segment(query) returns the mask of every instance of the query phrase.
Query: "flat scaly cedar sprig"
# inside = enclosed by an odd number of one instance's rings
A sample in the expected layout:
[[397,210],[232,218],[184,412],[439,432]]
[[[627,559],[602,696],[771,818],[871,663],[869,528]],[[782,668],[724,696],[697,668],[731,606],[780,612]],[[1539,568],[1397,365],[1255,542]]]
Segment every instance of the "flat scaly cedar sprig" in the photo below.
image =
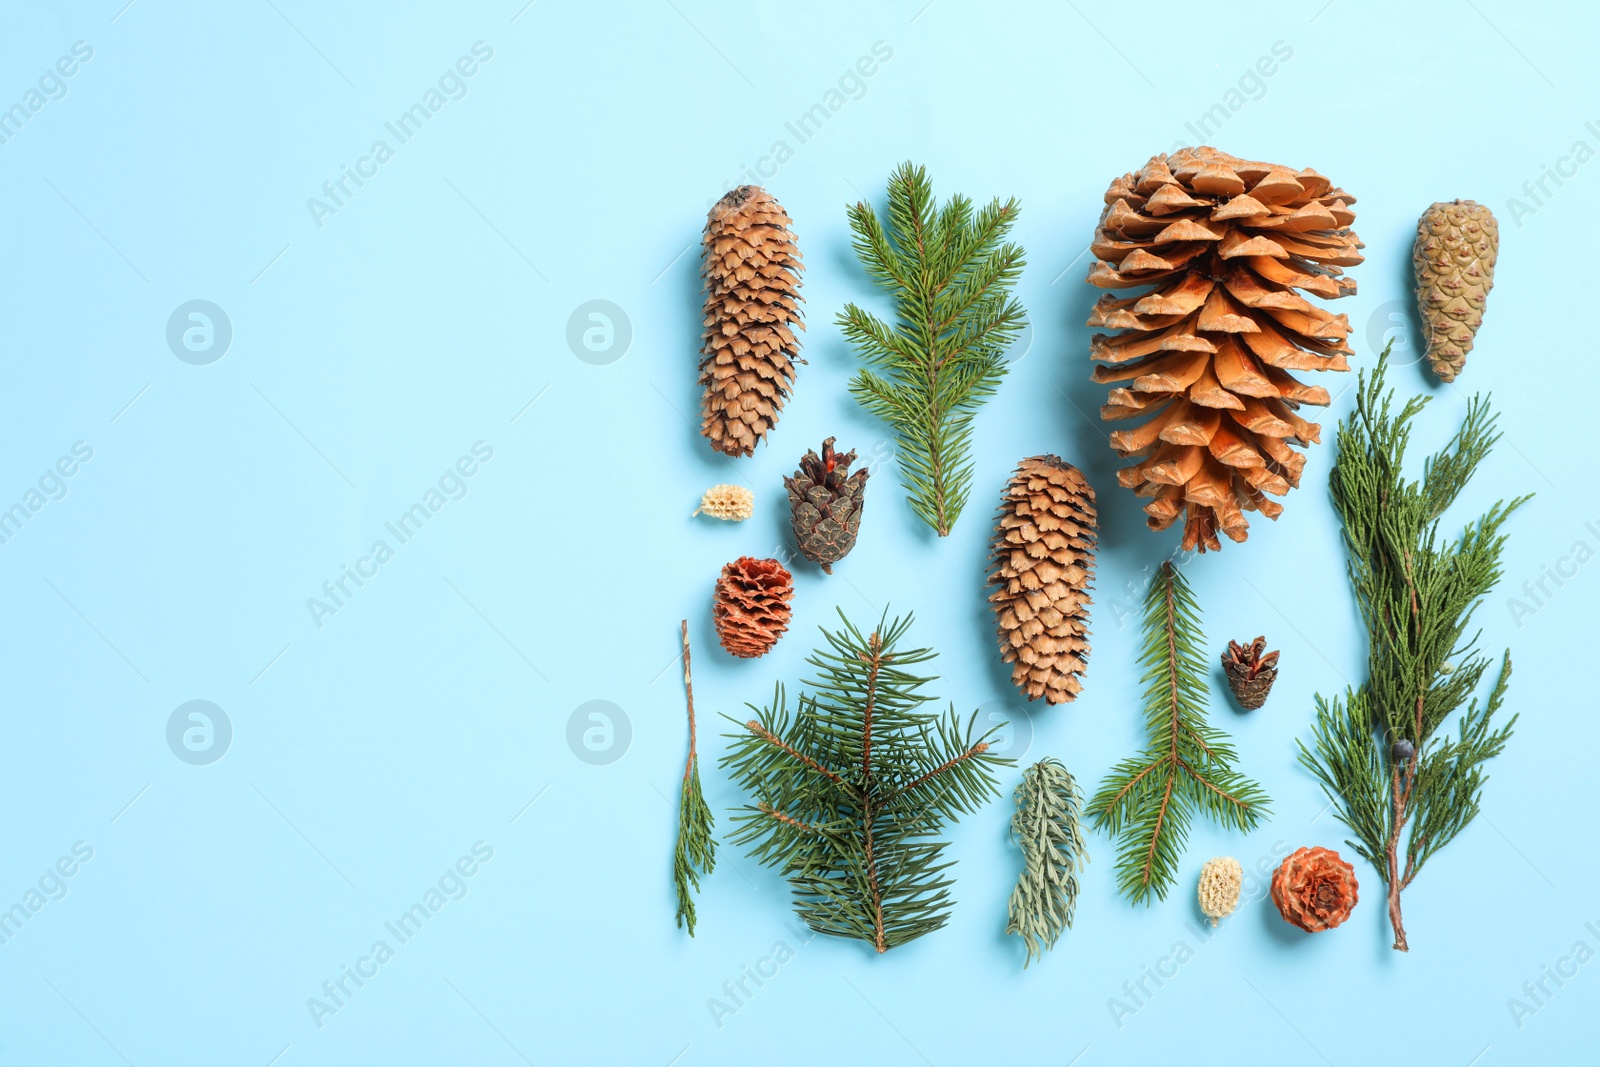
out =
[[944,860],[943,824],[973,811],[998,793],[994,769],[1013,762],[992,752],[987,739],[999,726],[975,736],[976,711],[964,723],[952,707],[944,715],[920,710],[935,698],[921,690],[936,679],[911,672],[934,657],[932,650],[900,647],[913,619],[884,619],[868,634],[861,633],[841,612],[842,630],[822,630],[826,642],[808,661],[818,672],[792,714],[780,683],[770,707],[749,706],[756,717],[740,725],[720,763],[753,795],[753,803],[737,811],[729,840],[749,847],[750,856],[783,872],[792,886],[796,911],[809,927],[821,933],[864,940],[880,953],[944,926],[950,914],[951,861]]
[[698,765],[687,620],[681,622],[685,682],[688,714],[689,750],[681,789],[678,832],[674,856],[674,879],[677,897],[677,923],[681,929],[686,923],[690,937],[694,936],[696,916],[693,892],[698,890],[701,872],[709,876],[715,865],[715,841],[712,835],[713,816],[703,797]]
[[[1457,539],[1442,538],[1440,521],[1499,437],[1488,402],[1474,395],[1459,429],[1444,449],[1427,459],[1420,482],[1402,476],[1411,425],[1429,399],[1415,396],[1394,414],[1394,391],[1384,392],[1388,348],[1370,378],[1361,374],[1355,412],[1341,423],[1331,485],[1349,556],[1349,574],[1369,637],[1368,680],[1329,701],[1319,696],[1312,745],[1299,744],[1299,760],[1319,781],[1341,820],[1356,837],[1347,844],[1376,867],[1386,883],[1395,950],[1408,951],[1400,898],[1427,860],[1463,830],[1480,811],[1485,762],[1503,751],[1517,716],[1491,730],[1491,720],[1504,701],[1512,668],[1506,652],[1485,704],[1473,697],[1492,661],[1477,653],[1477,635],[1466,636],[1472,613],[1501,577],[1502,525],[1529,497],[1501,501],[1466,525]],[[1465,704],[1457,735],[1436,736],[1447,718]]]
[[1224,734],[1206,721],[1207,667],[1197,605],[1185,578],[1167,561],[1151,582],[1142,623],[1145,645],[1139,662],[1145,669],[1145,714],[1149,743],[1143,754],[1115,766],[1089,805],[1096,826],[1120,840],[1116,870],[1119,888],[1133,903],[1164,899],[1175,880],[1191,822],[1197,811],[1239,831],[1251,831],[1269,811],[1269,801],[1259,785],[1235,770],[1236,753]]
[[836,321],[868,366],[851,381],[850,392],[868,412],[888,422],[900,438],[897,460],[913,511],[943,536],[949,533],[967,501],[972,483],[972,421],[984,401],[995,392],[1005,371],[1004,353],[1026,323],[1026,312],[1010,293],[1025,264],[1021,246],[1003,242],[1019,212],[1017,200],[995,201],[975,213],[971,200],[958,195],[939,208],[924,169],[906,162],[888,180],[888,229],[869,205],[861,201],[848,209],[854,248],[870,278],[896,297],[896,323],[892,325],[849,303]]
[[1078,889],[1077,869],[1089,861],[1080,824],[1081,798],[1074,778],[1061,762],[1047,757],[1028,767],[1015,793],[1017,809],[1011,820],[1012,835],[1021,848],[1024,864],[1009,902],[1007,933],[1022,937],[1026,946],[1025,967],[1046,950],[1053,948],[1058,938],[1072,925]]

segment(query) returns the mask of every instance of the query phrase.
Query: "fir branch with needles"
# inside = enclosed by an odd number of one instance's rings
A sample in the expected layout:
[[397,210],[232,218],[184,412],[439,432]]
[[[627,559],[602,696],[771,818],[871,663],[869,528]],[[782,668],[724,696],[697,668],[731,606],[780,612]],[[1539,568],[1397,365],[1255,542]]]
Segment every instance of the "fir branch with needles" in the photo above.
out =
[[682,929],[686,922],[689,936],[694,937],[696,921],[694,894],[698,890],[701,873],[709,875],[715,866],[715,841],[713,835],[713,816],[702,794],[696,744],[696,733],[690,664],[690,649],[687,620],[682,620],[681,625],[685,685],[688,714],[689,749],[681,788],[678,831],[674,855],[674,880],[677,898],[677,925]]
[[[1369,638],[1368,680],[1329,700],[1318,696],[1311,746],[1299,743],[1299,760],[1317,780],[1351,834],[1350,847],[1375,866],[1386,883],[1394,950],[1409,951],[1400,898],[1430,857],[1456,837],[1479,812],[1487,761],[1501,753],[1511,735],[1516,715],[1496,727],[1493,718],[1504,704],[1511,672],[1509,652],[1503,656],[1485,701],[1474,696],[1492,664],[1467,634],[1475,608],[1502,578],[1503,525],[1530,497],[1497,502],[1452,539],[1442,534],[1442,519],[1500,436],[1488,401],[1474,395],[1460,426],[1446,446],[1425,462],[1421,480],[1408,480],[1402,473],[1412,425],[1429,400],[1415,396],[1395,411],[1393,390],[1385,391],[1388,347],[1373,373],[1359,378],[1356,410],[1340,423],[1331,486],[1349,557],[1348,572]],[[1440,728],[1465,704],[1455,733]]]
[[1081,798],[1074,778],[1059,761],[1046,757],[1028,768],[1014,794],[1017,807],[1011,822],[1012,837],[1019,843],[1024,865],[1010,899],[1007,933],[1023,937],[1026,948],[1025,966],[1054,946],[1059,937],[1072,925],[1078,889],[1077,869],[1089,861],[1080,824]]
[[1144,648],[1139,661],[1144,670],[1146,727],[1150,741],[1142,755],[1117,763],[1089,805],[1095,825],[1120,841],[1116,869],[1119,889],[1134,903],[1163,899],[1174,883],[1190,827],[1197,812],[1236,830],[1251,831],[1269,811],[1269,800],[1259,785],[1235,769],[1237,754],[1223,733],[1206,722],[1207,665],[1196,600],[1181,573],[1167,560],[1152,580],[1143,615]]
[[863,633],[840,612],[841,630],[821,630],[826,643],[807,660],[817,673],[791,712],[781,683],[769,707],[748,706],[755,715],[733,735],[721,763],[753,797],[733,818],[729,841],[748,847],[750,856],[781,871],[791,884],[795,909],[807,926],[821,933],[864,940],[880,953],[945,926],[953,902],[943,825],[973,811],[997,794],[995,769],[1013,762],[990,751],[990,732],[975,734],[976,712],[964,722],[952,707],[944,714],[921,710],[935,699],[923,689],[937,679],[915,672],[936,655],[929,649],[903,647],[913,618],[883,619],[870,633]]
[[889,178],[887,225],[865,201],[848,208],[854,248],[870,279],[896,296],[896,320],[893,325],[850,303],[836,321],[866,364],[849,385],[851,393],[868,412],[886,421],[899,436],[898,463],[913,511],[943,536],[948,535],[968,500],[973,478],[971,425],[980,407],[996,390],[1006,370],[1002,355],[1026,324],[1026,313],[1011,292],[1025,264],[1022,247],[1004,241],[1020,211],[1016,200],[994,201],[977,211],[967,197],[956,195],[940,208],[924,169],[906,162]]

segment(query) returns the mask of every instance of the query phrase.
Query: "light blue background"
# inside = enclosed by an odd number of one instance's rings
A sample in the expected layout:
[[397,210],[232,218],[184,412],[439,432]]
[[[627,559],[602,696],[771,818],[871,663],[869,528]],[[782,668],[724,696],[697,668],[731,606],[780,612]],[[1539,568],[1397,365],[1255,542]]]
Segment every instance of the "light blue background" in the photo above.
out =
[[[0,903],[16,901],[78,840],[94,855],[0,952],[0,1063],[45,1064],[983,1063],[1279,1062],[1491,1064],[1592,1062],[1600,964],[1589,964],[1518,1028],[1506,1003],[1600,924],[1594,885],[1592,615],[1600,564],[1586,564],[1527,618],[1514,618],[1506,597],[1600,535],[1591,416],[1600,381],[1586,338],[1595,163],[1513,221],[1507,201],[1594,133],[1596,12],[1590,5],[1294,3],[1222,10],[1175,4],[712,4],[701,0],[353,5],[98,0],[8,3],[0,27],[0,107],[16,102],[78,40],[94,55],[0,150],[0,506],[10,506],[79,440],[95,454],[0,552],[5,690]],[[1101,493],[1102,537],[1092,667],[1076,705],[1036,711],[1028,757],[1061,756],[1087,789],[1140,741],[1132,611],[1140,584],[1177,538],[1147,533],[1093,413],[1105,390],[1088,382],[1086,247],[1108,180],[1176,144],[1279,41],[1293,54],[1206,139],[1236,154],[1319,169],[1359,198],[1360,294],[1344,301],[1363,368],[1386,333],[1410,336],[1409,251],[1416,215],[1433,200],[1473,196],[1500,215],[1503,245],[1489,317],[1457,390],[1406,364],[1394,384],[1438,397],[1418,427],[1419,455],[1445,441],[1473,389],[1492,390],[1506,435],[1451,520],[1519,491],[1540,495],[1512,524],[1505,587],[1480,613],[1487,648],[1514,647],[1516,738],[1492,767],[1483,816],[1405,894],[1410,955],[1392,953],[1377,873],[1357,861],[1363,901],[1346,927],[1312,938],[1287,928],[1258,896],[1201,946],[1192,880],[1209,855],[1264,866],[1297,845],[1345,846],[1292,745],[1307,734],[1312,699],[1361,676],[1364,653],[1325,487],[1332,445],[1317,447],[1283,517],[1189,566],[1214,656],[1228,639],[1268,634],[1284,665],[1269,705],[1244,716],[1215,684],[1212,712],[1275,801],[1272,821],[1246,838],[1199,826],[1178,892],[1147,910],[1114,894],[1111,845],[1095,835],[1074,931],[1035,968],[1002,932],[1017,859],[1005,836],[1010,794],[952,830],[959,905],[948,928],[880,959],[855,943],[796,937],[780,880],[729,848],[704,889],[696,940],[673,927],[670,856],[685,733],[676,623],[690,617],[708,796],[720,819],[739,798],[714,764],[723,713],[800,678],[819,623],[910,610],[956,705],[1023,714],[996,654],[983,585],[992,505],[1019,457],[1053,451],[1084,467]],[[907,157],[928,165],[941,195],[1019,196],[1032,345],[978,421],[975,497],[951,538],[934,540],[903,505],[885,433],[844,392],[855,363],[831,322],[845,300],[876,300],[850,256],[844,209]],[[808,362],[769,446],[737,464],[714,456],[696,433],[697,239],[707,205],[781,139],[794,155],[764,181],[791,212],[807,260]],[[733,556],[787,551],[781,476],[830,433],[876,462],[860,544],[832,578],[799,564],[794,629],[764,660],[735,663],[716,646],[707,611],[716,570]],[[306,1004],[480,840],[494,859],[319,1030]],[[494,458],[336,614],[315,625],[305,605],[480,440]],[[320,228],[306,205],[479,40],[493,59]],[[171,711],[193,698],[215,701],[232,720],[232,748],[209,767],[181,763],[164,740]],[[166,346],[167,317],[191,298],[224,307],[235,336],[221,361],[193,367]],[[632,724],[631,748],[605,767],[579,761],[565,739],[569,714],[590,699],[616,702]],[[593,298],[625,308],[632,346],[610,366],[580,362],[564,340],[570,313]],[[786,129],[880,41],[893,53],[805,144]],[[1107,1003],[1182,940],[1195,955],[1120,1027]],[[702,489],[722,480],[756,488],[758,516],[739,526],[689,518]],[[707,1003],[783,941],[794,957],[719,1026]]]

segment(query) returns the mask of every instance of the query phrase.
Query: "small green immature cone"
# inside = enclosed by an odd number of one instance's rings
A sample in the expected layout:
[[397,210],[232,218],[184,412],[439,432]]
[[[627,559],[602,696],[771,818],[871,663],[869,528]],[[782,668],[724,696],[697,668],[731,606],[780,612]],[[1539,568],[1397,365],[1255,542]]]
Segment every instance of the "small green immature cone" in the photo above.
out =
[[1418,306],[1423,323],[1426,352],[1434,373],[1444,382],[1452,382],[1463,368],[1483,319],[1487,296],[1492,286],[1499,241],[1498,224],[1489,208],[1468,199],[1434,203],[1420,217],[1413,254]]

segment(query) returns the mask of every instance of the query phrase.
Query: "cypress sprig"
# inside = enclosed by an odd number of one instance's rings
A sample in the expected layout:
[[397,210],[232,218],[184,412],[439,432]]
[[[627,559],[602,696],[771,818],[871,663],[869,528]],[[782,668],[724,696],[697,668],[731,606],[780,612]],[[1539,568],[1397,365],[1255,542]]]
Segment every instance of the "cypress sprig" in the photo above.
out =
[[975,736],[976,712],[963,723],[952,706],[946,714],[920,710],[935,699],[922,690],[937,679],[914,672],[935,656],[931,650],[901,647],[913,618],[884,619],[865,635],[840,613],[842,630],[822,630],[826,643],[807,660],[817,672],[791,713],[781,683],[769,707],[748,705],[755,716],[734,733],[721,763],[752,795],[753,802],[735,813],[730,838],[762,863],[778,868],[791,882],[797,914],[819,933],[865,940],[880,953],[944,926],[950,914],[951,862],[943,859],[946,842],[938,838],[944,824],[974,810],[997,793],[994,769],[1013,762],[991,753],[987,739],[997,728]]
[[1026,947],[1025,967],[1053,946],[1064,931],[1072,926],[1078,889],[1077,870],[1089,860],[1080,826],[1081,798],[1074,778],[1059,761],[1046,757],[1028,768],[1015,792],[1017,810],[1011,820],[1012,835],[1021,848],[1024,865],[1010,899],[1007,933],[1022,937]]
[[947,535],[966,504],[972,484],[972,421],[984,401],[995,392],[1005,371],[1003,354],[1026,323],[1024,308],[1010,294],[1025,264],[1022,247],[1004,241],[1020,211],[1016,200],[997,200],[976,212],[970,199],[957,195],[939,208],[924,168],[906,162],[888,180],[888,227],[866,202],[848,208],[854,248],[871,279],[896,297],[896,322],[892,325],[849,303],[836,321],[867,365],[851,382],[850,392],[867,411],[889,423],[899,437],[898,464],[913,511],[943,536]]
[[[1504,750],[1517,716],[1492,729],[1493,715],[1503,706],[1512,668],[1506,652],[1484,703],[1475,695],[1492,661],[1477,652],[1477,634],[1467,637],[1472,613],[1501,577],[1502,525],[1530,496],[1497,502],[1452,540],[1441,534],[1441,520],[1500,436],[1488,401],[1474,395],[1461,425],[1446,447],[1426,460],[1420,482],[1402,475],[1412,424],[1429,400],[1414,396],[1395,412],[1393,390],[1385,391],[1388,348],[1370,378],[1361,373],[1355,412],[1340,423],[1331,486],[1349,557],[1349,574],[1369,637],[1369,677],[1365,683],[1329,700],[1319,696],[1311,746],[1299,743],[1299,761],[1315,776],[1354,838],[1347,844],[1376,867],[1386,883],[1395,950],[1409,950],[1401,913],[1401,894],[1431,856],[1461,832],[1479,812],[1486,762]],[[1465,704],[1455,736],[1439,727]]]
[[710,875],[715,865],[715,841],[713,835],[713,816],[703,797],[698,765],[687,619],[681,623],[685,683],[688,713],[689,749],[680,795],[679,824],[674,856],[674,879],[677,898],[677,925],[682,929],[686,922],[689,935],[694,937],[696,914],[693,893],[699,890],[700,873]]
[[1089,804],[1095,825],[1120,840],[1116,870],[1119,888],[1133,903],[1164,899],[1175,880],[1191,823],[1197,812],[1240,831],[1252,830],[1269,811],[1269,801],[1259,785],[1234,769],[1237,755],[1223,732],[1210,726],[1205,718],[1208,665],[1204,657],[1198,607],[1185,578],[1167,561],[1152,580],[1143,615],[1144,649],[1139,662],[1145,669],[1145,715],[1149,744],[1140,756],[1117,763]]

